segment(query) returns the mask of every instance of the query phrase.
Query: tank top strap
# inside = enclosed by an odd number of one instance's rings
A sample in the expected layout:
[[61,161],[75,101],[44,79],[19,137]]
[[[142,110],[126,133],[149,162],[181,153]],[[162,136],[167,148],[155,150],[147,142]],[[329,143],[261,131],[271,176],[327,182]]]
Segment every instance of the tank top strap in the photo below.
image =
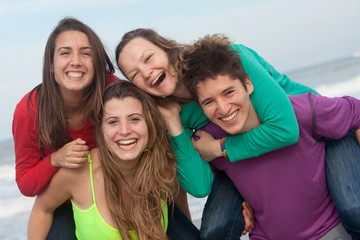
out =
[[90,154],[88,156],[89,169],[90,171],[90,176],[91,188],[92,194],[93,204],[96,205],[95,195],[94,188],[93,177],[92,164],[92,160]]

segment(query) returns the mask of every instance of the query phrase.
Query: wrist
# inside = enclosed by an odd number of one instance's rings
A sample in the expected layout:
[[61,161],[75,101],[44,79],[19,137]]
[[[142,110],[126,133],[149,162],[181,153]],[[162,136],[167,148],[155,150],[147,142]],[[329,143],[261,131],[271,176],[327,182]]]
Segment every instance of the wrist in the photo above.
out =
[[228,159],[227,150],[226,152],[225,143],[226,139],[225,137],[221,139],[220,140],[220,147],[223,158],[224,156],[227,160]]
[[51,153],[49,160],[50,166],[54,168],[56,168],[59,166],[56,166],[56,159],[55,161],[56,156],[56,152],[52,152],[54,153]]
[[221,147],[221,144],[220,139],[215,139],[214,141],[213,148],[212,148],[214,152],[213,152],[215,157],[218,158],[218,157],[222,157],[223,155]]

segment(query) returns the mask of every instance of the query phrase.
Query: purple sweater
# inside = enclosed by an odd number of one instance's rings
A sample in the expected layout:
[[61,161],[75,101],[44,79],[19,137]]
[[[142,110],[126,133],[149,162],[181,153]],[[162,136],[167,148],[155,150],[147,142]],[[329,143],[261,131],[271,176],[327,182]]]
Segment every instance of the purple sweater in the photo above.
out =
[[[360,101],[352,97],[334,98],[328,98],[318,95],[301,94],[303,95],[289,96],[296,114],[300,129],[299,139],[296,144],[253,158],[232,163],[222,157],[214,160],[210,163],[215,169],[224,170],[249,204],[253,207],[256,220],[254,227],[250,235],[250,239],[317,239],[324,235],[338,224],[340,220],[327,188],[325,173],[325,149],[324,142],[315,140],[319,137],[326,137],[336,139],[343,137],[350,130],[360,129]],[[210,123],[202,129],[210,133],[216,138],[221,138],[228,134],[214,124]],[[313,109],[308,98],[310,95],[312,99]],[[316,123],[313,128],[313,119]]]

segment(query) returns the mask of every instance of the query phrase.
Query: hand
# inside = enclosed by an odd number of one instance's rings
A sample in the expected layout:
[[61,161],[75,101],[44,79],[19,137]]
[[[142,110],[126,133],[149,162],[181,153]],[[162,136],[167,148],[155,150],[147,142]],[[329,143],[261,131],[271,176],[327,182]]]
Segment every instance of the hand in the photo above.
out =
[[251,232],[254,225],[254,211],[252,207],[245,201],[244,201],[242,205],[244,209],[243,211],[243,215],[245,220],[245,227],[243,233],[242,231],[242,235],[244,235],[249,232]]
[[176,102],[172,100],[168,100],[167,99],[166,104],[158,104],[158,108],[162,114],[166,122],[168,131],[171,135],[176,136],[180,135],[183,129],[183,128],[180,117],[181,106]]
[[223,155],[221,149],[220,143],[220,139],[215,139],[208,133],[204,131],[198,130],[195,134],[195,136],[199,138],[198,140],[192,139],[192,143],[194,147],[198,152],[199,154],[205,161],[210,162],[218,157],[224,156]]
[[87,158],[89,153],[89,149],[85,141],[79,138],[75,140],[66,144],[61,148],[57,151],[53,152],[50,158],[50,162],[51,166],[55,167],[72,168],[77,168],[83,165],[83,163],[87,162]]
[[358,129],[354,131],[355,135],[355,137],[360,147],[360,129]]

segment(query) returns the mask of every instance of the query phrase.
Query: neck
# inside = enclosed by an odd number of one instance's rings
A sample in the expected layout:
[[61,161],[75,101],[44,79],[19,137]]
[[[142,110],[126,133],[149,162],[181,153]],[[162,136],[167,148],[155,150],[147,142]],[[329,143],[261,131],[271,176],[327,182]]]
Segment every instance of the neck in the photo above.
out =
[[193,100],[188,90],[185,86],[180,80],[177,85],[173,94],[171,95],[181,104],[185,104],[190,102],[193,101]]
[[242,134],[258,127],[262,124],[257,113],[254,108],[251,102],[251,105],[248,119],[247,120],[246,126],[243,129],[240,134]]
[[138,160],[134,160],[130,161],[121,161],[121,163],[119,164],[121,168],[121,172],[124,177],[125,181],[130,185],[131,185],[135,172],[137,164],[138,164]]
[[79,112],[82,101],[84,96],[83,95],[83,94],[66,93],[62,92],[62,94],[64,101],[64,105],[67,113],[74,113]]

